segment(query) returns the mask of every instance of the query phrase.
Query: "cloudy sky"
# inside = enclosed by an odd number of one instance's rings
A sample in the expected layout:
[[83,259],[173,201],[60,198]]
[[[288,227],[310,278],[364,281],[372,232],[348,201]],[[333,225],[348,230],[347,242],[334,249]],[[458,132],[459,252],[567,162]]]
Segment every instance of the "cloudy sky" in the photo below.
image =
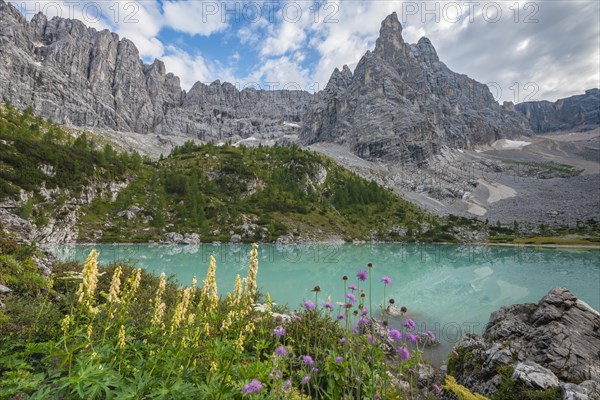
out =
[[133,41],[145,63],[158,58],[164,61],[168,70],[180,76],[184,89],[188,89],[197,81],[208,83],[217,80],[234,82],[240,87],[289,88],[313,91],[323,88],[334,68],[347,64],[352,70],[364,53],[374,47],[381,21],[395,10],[404,28],[404,41],[414,43],[426,35],[436,48],[441,59],[452,69],[487,84],[499,101],[554,100],[576,94],[600,85],[600,2],[596,1],[395,1],[258,1],[252,2],[156,0],[132,1],[19,1],[15,3],[30,19],[37,10],[52,16],[75,17],[98,29],[108,28]]

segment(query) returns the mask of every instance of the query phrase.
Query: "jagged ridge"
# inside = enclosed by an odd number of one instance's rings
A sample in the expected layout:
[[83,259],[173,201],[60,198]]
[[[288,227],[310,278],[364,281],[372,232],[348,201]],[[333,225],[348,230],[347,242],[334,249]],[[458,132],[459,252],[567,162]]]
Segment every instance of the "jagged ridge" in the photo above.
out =
[[281,136],[286,133],[296,133],[293,126],[283,125],[283,121],[299,122],[314,95],[302,91],[265,91],[252,88],[239,91],[233,84],[216,81],[209,85],[198,82],[187,92],[181,89],[179,78],[166,70],[162,61],[156,60],[150,65],[144,64],[135,45],[130,41],[106,30],[100,31],[87,27],[80,21],[55,17],[49,20],[41,13],[35,15],[29,23],[15,7],[0,0],[0,57],[3,67],[0,71],[0,101],[9,101],[22,108],[30,106],[36,113],[59,123],[90,127],[102,127],[129,132],[167,134],[183,134],[205,141],[247,137],[260,134],[264,137]]
[[524,114],[529,121],[532,128],[536,133],[541,133],[566,130],[575,128],[584,129],[591,129],[600,125],[600,89],[588,89],[585,94],[568,97],[570,98],[560,99],[553,103],[548,101],[537,101],[525,102],[515,105],[516,110]]
[[501,138],[530,133],[526,119],[514,112],[503,108],[495,101],[487,86],[465,76],[451,71],[440,61],[434,48],[428,38],[421,38],[416,45],[405,43],[402,37],[402,27],[395,12],[382,21],[380,33],[374,51],[368,51],[359,62],[353,75],[345,67],[342,73],[336,68],[319,103],[308,118],[301,136],[305,143],[334,142],[348,146],[359,156],[369,159],[386,159],[422,162],[440,151],[443,146],[469,148],[477,144],[489,143]]

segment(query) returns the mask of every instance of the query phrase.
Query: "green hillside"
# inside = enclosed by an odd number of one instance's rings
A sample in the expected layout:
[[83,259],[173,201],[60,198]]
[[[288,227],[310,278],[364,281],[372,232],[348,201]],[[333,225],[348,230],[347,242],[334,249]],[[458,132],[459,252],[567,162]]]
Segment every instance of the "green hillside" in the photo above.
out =
[[[454,218],[451,224],[427,214],[373,182],[362,179],[319,154],[302,150],[296,146],[284,146],[251,148],[208,145],[198,146],[190,142],[174,150],[169,156],[158,161],[144,160],[138,155],[118,151],[103,139],[90,134],[73,135],[62,128],[33,115],[30,109],[22,113],[6,104],[0,108],[0,202],[12,198],[20,202],[18,215],[42,227],[51,219],[59,220],[66,211],[65,204],[77,208],[79,240],[93,242],[143,242],[163,240],[165,233],[199,234],[203,242],[229,241],[233,235],[240,235],[242,242],[273,241],[282,236],[295,239],[393,240],[454,241],[450,232],[453,225],[471,223]],[[130,182],[114,200],[109,196],[96,197],[90,204],[79,204],[72,200],[91,188],[109,182]],[[20,192],[26,193],[28,199],[21,199]]]
[[[146,165],[129,187],[121,192],[115,202],[97,199],[82,219],[80,234],[82,240],[99,239],[103,241],[139,241],[158,240],[163,232],[199,233],[203,241],[229,241],[233,234],[238,234],[247,242],[259,240],[273,241],[281,236],[291,234],[312,240],[334,238],[368,240],[373,235],[379,239],[390,240],[401,239],[396,232],[403,230],[412,233],[413,240],[419,235],[420,223],[430,219],[426,214],[377,184],[360,178],[320,155],[302,150],[296,146],[245,148],[241,147],[208,145],[200,146],[189,143],[175,149],[170,156],[151,165]],[[129,218],[114,218],[118,214],[132,208],[137,212]],[[93,233],[102,230],[102,238],[93,238]]]

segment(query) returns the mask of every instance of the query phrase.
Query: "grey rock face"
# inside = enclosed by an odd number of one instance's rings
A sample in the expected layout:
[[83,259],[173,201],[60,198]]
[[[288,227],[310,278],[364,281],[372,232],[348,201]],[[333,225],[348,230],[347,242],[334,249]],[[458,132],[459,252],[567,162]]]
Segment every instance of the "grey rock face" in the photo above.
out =
[[515,365],[512,379],[516,381],[520,381],[530,387],[537,389],[547,390],[548,389],[558,387],[559,383],[558,379],[554,373],[548,369],[543,367],[536,363],[531,361],[527,361],[523,362],[520,362]]
[[562,396],[563,400],[595,400],[600,399],[600,382],[596,381],[589,380],[585,381],[578,385],[570,383],[562,384],[561,386],[562,392]]
[[336,69],[302,129],[301,138],[305,143],[328,142],[342,144],[364,159],[398,160],[422,163],[437,153],[445,146],[456,148],[470,148],[477,144],[486,144],[502,138],[531,133],[525,118],[509,108],[505,109],[495,101],[487,86],[465,76],[452,72],[440,61],[432,44],[427,38],[421,38],[417,44],[406,44],[402,37],[402,27],[395,12],[382,22],[379,39],[373,52],[368,51],[359,62],[353,74],[346,68],[341,72]]
[[554,288],[537,304],[520,304],[502,308],[491,315],[482,337],[464,337],[457,346],[459,353],[471,355],[461,360],[455,374],[458,381],[473,390],[486,395],[494,394],[497,385],[492,381],[498,372],[497,368],[503,365],[509,365],[513,368],[512,380],[537,390],[546,390],[560,386],[565,399],[573,399],[600,398],[600,320],[600,314],[564,288]]
[[525,102],[515,105],[516,110],[524,115],[528,120],[534,132],[541,133],[574,129],[590,129],[600,125],[600,89],[589,89],[584,94],[558,100],[554,103],[546,101],[539,101]]
[[106,30],[99,32],[76,20],[57,18],[48,19],[40,12],[28,23],[15,7],[0,0],[0,63],[0,101],[9,101],[21,108],[32,107],[35,113],[57,122],[75,126],[103,128],[127,132],[187,135],[194,139],[215,141],[260,135],[267,138],[297,133],[295,126],[283,125],[283,121],[300,122],[314,96],[305,91],[257,90],[252,88],[240,90],[231,84],[217,81],[207,85],[198,82],[187,93],[181,89],[179,78],[166,72],[164,64],[157,59],[149,66],[140,60],[138,50],[132,42]]
[[11,289],[4,285],[0,283],[0,295],[6,295],[11,293],[12,291]]

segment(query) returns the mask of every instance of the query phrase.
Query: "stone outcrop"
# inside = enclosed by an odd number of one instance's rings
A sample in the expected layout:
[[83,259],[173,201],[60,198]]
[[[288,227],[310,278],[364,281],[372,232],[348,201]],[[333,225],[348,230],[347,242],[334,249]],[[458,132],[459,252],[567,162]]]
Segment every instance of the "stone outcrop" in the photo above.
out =
[[203,141],[235,140],[256,135],[267,138],[297,133],[297,127],[314,96],[305,91],[293,90],[258,90],[254,88],[241,89],[232,84],[216,81],[208,85],[198,82],[187,92],[181,89],[179,78],[166,70],[164,63],[157,59],[150,65],[142,63],[138,50],[131,41],[107,30],[99,31],[87,27],[80,21],[55,17],[49,20],[41,13],[35,15],[29,23],[13,5],[0,0],[0,102],[9,101],[20,108],[31,107],[35,113],[59,123],[81,127],[106,128],[117,131],[171,135],[184,135]]
[[481,337],[472,335],[464,337],[456,347],[456,355],[450,358],[448,372],[456,377],[457,381],[473,391],[486,395],[494,394],[502,380],[510,379],[513,385],[520,385],[525,389],[543,391],[560,390],[564,399],[600,399],[600,314],[565,288],[554,288],[537,304],[520,304],[502,308],[493,314]]
[[466,149],[478,144],[487,144],[499,139],[530,134],[527,119],[509,108],[505,109],[496,102],[487,86],[464,75],[455,73],[439,60],[435,49],[428,38],[421,38],[417,44],[407,44],[402,37],[402,27],[395,12],[382,21],[380,33],[374,51],[368,51],[359,62],[353,74],[347,67],[334,71],[328,84],[319,97],[319,101],[307,118],[301,134],[304,143],[328,142],[337,143],[349,148],[360,157],[367,159],[397,160],[422,163],[439,153],[443,147]]
[[600,126],[600,89],[589,89],[583,94],[570,97],[564,99],[560,99],[553,103],[548,101],[538,101],[524,102],[516,105],[515,109],[522,114],[528,119],[533,131],[537,133],[541,133],[570,130],[582,130],[591,129]]

